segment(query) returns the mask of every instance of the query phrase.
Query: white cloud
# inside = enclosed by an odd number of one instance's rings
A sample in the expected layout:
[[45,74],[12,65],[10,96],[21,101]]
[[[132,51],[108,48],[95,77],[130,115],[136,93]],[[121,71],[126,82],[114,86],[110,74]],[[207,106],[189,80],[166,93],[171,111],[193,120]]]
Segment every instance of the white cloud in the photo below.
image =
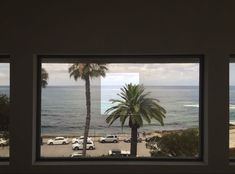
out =
[[106,78],[101,78],[101,86],[123,86],[124,84],[128,84],[130,83],[135,84],[139,84],[139,73],[107,73],[105,77]]
[[231,86],[235,86],[235,63],[230,63],[230,73],[229,77],[230,83]]
[[10,82],[10,76],[9,78],[10,72],[10,68],[9,63],[0,63],[0,86],[9,86]]
[[[127,64],[123,64],[125,63],[120,64],[116,63],[117,64],[108,64],[109,71],[108,72],[109,74],[120,73],[139,73],[139,82],[145,85],[199,85],[199,63],[173,63],[143,64],[133,64],[135,63]],[[72,78],[69,77],[68,69],[71,64],[59,64],[45,63],[41,66],[48,71],[49,75],[49,85],[84,85],[84,82],[80,80],[76,81]],[[110,80],[111,84],[118,84],[120,78],[107,76],[106,78]],[[92,84],[96,85],[100,85],[100,78],[96,79],[92,79]],[[126,76],[126,82],[128,80],[128,76]],[[125,81],[123,78],[122,81]]]

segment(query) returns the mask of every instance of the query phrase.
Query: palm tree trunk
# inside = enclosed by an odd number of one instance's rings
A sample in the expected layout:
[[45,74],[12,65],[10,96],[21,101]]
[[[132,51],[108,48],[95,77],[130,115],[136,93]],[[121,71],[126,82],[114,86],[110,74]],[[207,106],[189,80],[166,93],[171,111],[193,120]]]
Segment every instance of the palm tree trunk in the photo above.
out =
[[89,134],[89,130],[91,117],[91,104],[90,89],[90,80],[88,75],[85,79],[85,83],[86,99],[86,103],[87,113],[85,127],[84,134],[83,147],[83,151],[82,153],[85,158],[86,155],[86,150],[87,142],[87,138]]
[[131,128],[131,150],[130,148],[131,155],[130,153],[131,157],[136,157],[137,153],[137,133],[138,135],[137,127],[133,125]]

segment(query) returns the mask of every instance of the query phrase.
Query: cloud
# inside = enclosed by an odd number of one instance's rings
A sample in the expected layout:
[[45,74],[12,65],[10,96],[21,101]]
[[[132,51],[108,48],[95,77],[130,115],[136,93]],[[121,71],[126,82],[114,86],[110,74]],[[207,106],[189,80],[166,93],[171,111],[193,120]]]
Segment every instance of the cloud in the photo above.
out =
[[10,76],[9,78],[10,74],[10,68],[9,63],[0,63],[0,86],[9,86],[10,84]]
[[107,73],[105,77],[106,78],[101,78],[101,86],[123,86],[124,84],[128,84],[130,83],[135,84],[139,84],[139,73]]
[[[125,74],[132,73],[139,73],[139,83],[146,85],[199,85],[199,63],[160,63],[150,64],[130,63],[132,64],[126,63],[127,64],[121,63],[109,64],[107,65],[109,69],[108,72],[112,77],[107,76],[106,84],[107,84],[108,77],[110,81],[109,84],[117,84],[120,82],[115,82],[122,78],[122,81],[128,81],[129,76],[125,76],[125,80],[123,77],[114,77],[116,73],[127,73]],[[65,64],[43,63],[42,67],[48,71],[49,75],[49,85],[84,85],[84,82],[82,80],[74,81],[74,79],[69,77],[68,69],[71,64]],[[92,79],[92,85],[100,85],[100,78],[97,79]]]
[[197,63],[163,63],[159,64],[155,63],[156,64],[113,64],[109,66],[110,70],[110,72],[138,72],[140,75],[140,83],[144,84],[145,85],[198,85],[199,83],[199,64]]
[[231,86],[235,86],[235,63],[230,63],[230,73],[229,78],[230,84]]

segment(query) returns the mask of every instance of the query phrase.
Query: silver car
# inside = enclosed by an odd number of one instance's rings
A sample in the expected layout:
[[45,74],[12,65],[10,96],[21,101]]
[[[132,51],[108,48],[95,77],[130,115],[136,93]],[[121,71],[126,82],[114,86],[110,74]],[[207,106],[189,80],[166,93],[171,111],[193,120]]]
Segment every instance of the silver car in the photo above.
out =
[[117,136],[115,135],[106,135],[106,137],[101,137],[99,140],[99,142],[104,143],[118,143],[119,140]]

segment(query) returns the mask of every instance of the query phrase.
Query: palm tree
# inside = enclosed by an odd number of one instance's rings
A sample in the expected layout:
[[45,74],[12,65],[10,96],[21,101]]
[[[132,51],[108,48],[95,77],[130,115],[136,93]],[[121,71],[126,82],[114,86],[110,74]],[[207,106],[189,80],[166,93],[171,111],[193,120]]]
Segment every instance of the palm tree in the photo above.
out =
[[87,113],[85,127],[84,133],[83,148],[83,156],[86,156],[86,151],[87,139],[89,132],[90,123],[91,117],[91,106],[90,87],[90,79],[94,77],[101,77],[99,76],[105,77],[106,71],[108,70],[106,66],[106,64],[96,63],[76,63],[69,67],[70,78],[71,77],[73,76],[76,81],[80,78],[85,81],[85,85],[86,103]]
[[128,123],[130,128],[131,128],[131,146],[130,148],[131,156],[136,157],[137,151],[137,146],[138,128],[139,128],[144,125],[143,124],[145,120],[147,123],[151,123],[152,118],[153,119],[157,120],[162,126],[164,124],[163,119],[164,117],[165,119],[166,110],[158,104],[159,100],[152,98],[151,98],[147,96],[151,93],[144,93],[144,89],[143,85],[134,85],[130,83],[122,88],[121,87],[121,92],[117,95],[122,98],[120,99],[111,99],[112,104],[116,104],[114,106],[106,110],[106,112],[105,112],[108,116],[106,120],[107,123],[109,123],[109,126],[112,125],[115,120],[120,119],[120,120],[122,127],[123,127],[127,119],[128,119]]
[[41,84],[42,88],[45,88],[47,85],[48,84],[47,81],[49,77],[49,76],[47,72],[43,67],[41,70]]

